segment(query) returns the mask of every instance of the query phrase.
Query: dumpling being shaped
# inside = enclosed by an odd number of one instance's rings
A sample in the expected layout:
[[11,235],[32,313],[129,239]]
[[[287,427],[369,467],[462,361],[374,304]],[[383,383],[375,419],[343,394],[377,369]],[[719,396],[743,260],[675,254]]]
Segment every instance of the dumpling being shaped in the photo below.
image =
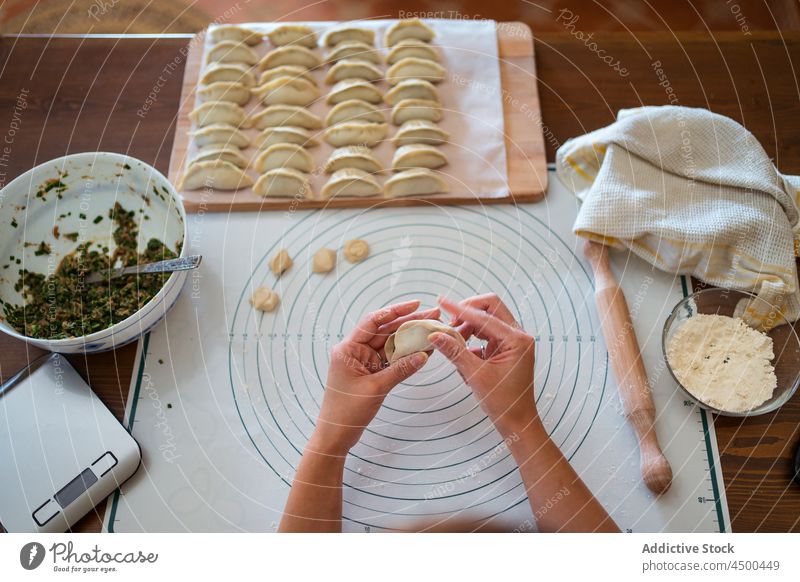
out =
[[193,157],[189,163],[190,165],[198,162],[216,160],[218,159],[230,162],[243,169],[247,169],[248,161],[241,152],[238,147],[221,145],[216,147],[203,148]]
[[261,130],[268,127],[287,126],[301,127],[307,129],[318,129],[322,127],[322,121],[319,117],[309,110],[303,107],[293,105],[279,104],[275,104],[267,107],[256,114],[250,117],[249,122],[250,126]]
[[414,168],[399,172],[387,180],[384,185],[385,195],[390,198],[395,198],[426,195],[447,192],[449,189],[447,184],[440,175],[430,169],[424,168]]
[[348,262],[353,263],[363,262],[370,254],[370,247],[367,241],[362,239],[353,239],[345,242],[343,249],[343,253]]
[[402,40],[413,39],[425,42],[430,42],[435,36],[433,29],[418,18],[412,18],[398,21],[387,30],[384,36],[384,45],[388,47],[392,47]]
[[261,33],[242,26],[234,25],[219,25],[211,29],[210,36],[212,42],[217,43],[224,41],[230,41],[242,43],[252,46],[259,44],[263,39]]
[[439,122],[442,118],[442,106],[436,101],[421,99],[404,99],[394,106],[391,113],[391,120],[394,125],[401,125],[406,122],[412,120],[424,120],[434,122]]
[[318,55],[306,47],[299,45],[282,46],[269,52],[265,57],[258,62],[260,68],[263,70],[286,65],[301,66],[307,69],[311,69],[319,66],[321,62]]
[[316,86],[316,82],[309,72],[305,67],[294,65],[282,65],[264,71],[260,76],[258,84],[263,85],[279,77],[303,78]]
[[214,124],[226,124],[238,127],[246,127],[246,115],[243,109],[234,103],[227,101],[210,101],[202,104],[196,108],[189,114],[189,118],[194,122],[197,127],[203,127]]
[[321,194],[326,199],[337,197],[367,197],[377,195],[381,193],[381,187],[372,175],[364,171],[354,168],[345,168],[336,171],[322,189]]
[[330,48],[344,42],[351,42],[349,41],[361,42],[370,46],[375,46],[375,32],[370,29],[348,26],[331,29],[324,36],[322,42],[325,47]]
[[200,189],[217,190],[235,190],[250,187],[253,183],[252,178],[233,163],[220,159],[215,160],[203,161],[190,164],[181,180],[179,190],[196,190]]
[[326,117],[325,122],[326,126],[331,126],[345,121],[356,120],[378,123],[383,123],[385,120],[381,111],[374,105],[365,101],[357,99],[351,99],[339,103],[332,108]]
[[393,106],[405,99],[423,99],[440,102],[438,92],[433,84],[428,81],[420,79],[407,79],[400,82],[386,92],[385,97],[386,103]]
[[249,65],[255,65],[258,61],[258,55],[246,44],[242,42],[228,41],[223,41],[216,44],[210,48],[206,56],[206,63],[219,62],[243,63]]
[[364,79],[368,81],[378,81],[383,75],[382,71],[373,64],[366,61],[355,59],[344,59],[337,62],[331,67],[326,75],[325,80],[326,84],[332,84],[347,79]]
[[293,266],[293,261],[287,249],[284,248],[279,250],[273,257],[270,262],[270,269],[274,275],[279,276],[281,275]]
[[227,101],[242,105],[246,104],[249,100],[251,95],[250,89],[243,84],[238,82],[228,81],[222,81],[199,87],[197,92],[201,101]]
[[386,58],[386,62],[391,66],[404,58],[413,57],[426,60],[439,61],[440,59],[439,55],[435,48],[425,42],[414,39],[407,39],[399,42],[392,48]]
[[426,80],[432,83],[438,83],[442,81],[446,74],[446,70],[440,65],[434,61],[412,57],[407,57],[395,63],[387,70],[386,75],[387,82],[393,86],[404,80],[413,78]]
[[355,168],[371,174],[379,173],[383,168],[381,164],[373,154],[370,148],[363,146],[346,146],[334,150],[326,162],[323,170],[327,173],[332,173],[345,168]]
[[394,136],[393,140],[395,147],[418,143],[430,145],[440,145],[446,142],[449,138],[449,134],[434,123],[423,120],[412,120],[404,123],[398,130]]
[[314,147],[318,145],[318,141],[314,139],[310,132],[302,127],[288,126],[279,126],[277,127],[269,127],[265,129],[257,136],[256,141],[257,146],[261,149],[265,149],[270,146],[279,143],[292,143],[306,147]]
[[307,80],[303,78],[278,77],[253,90],[253,94],[257,96],[265,105],[283,104],[292,105],[306,106],[318,99],[320,95],[319,89]]
[[203,75],[200,80],[200,85],[208,85],[218,82],[239,82],[249,88],[255,86],[255,77],[248,65],[237,63],[214,63],[205,69]]
[[448,163],[448,158],[443,152],[434,146],[422,144],[403,145],[395,151],[392,162],[392,169],[396,171],[415,168],[422,168],[435,169],[443,166]]
[[386,341],[384,349],[388,363],[392,363],[414,353],[430,351],[434,348],[427,339],[433,333],[442,333],[450,336],[466,347],[466,342],[461,334],[454,328],[438,320],[412,320],[404,323]]
[[231,145],[242,149],[250,146],[250,140],[245,134],[233,125],[225,124],[212,124],[201,128],[189,134],[193,139],[195,144],[201,147],[215,145]]
[[377,87],[368,81],[361,79],[346,79],[335,84],[327,95],[326,102],[331,105],[340,103],[347,100],[357,99],[369,102],[375,104],[380,103],[383,99],[383,95]]
[[380,55],[374,47],[359,41],[346,41],[338,44],[330,51],[326,57],[327,63],[333,63],[345,59],[355,59],[370,62],[377,65],[381,64],[381,59]]
[[314,161],[310,154],[301,145],[289,143],[278,143],[270,146],[260,153],[253,164],[256,171],[262,174],[270,170],[281,168],[289,168],[306,173],[311,173],[314,167]]
[[259,178],[253,187],[255,193],[264,197],[276,198],[311,198],[311,188],[307,175],[292,168],[278,168],[267,171]]
[[316,34],[312,28],[306,25],[294,24],[285,24],[278,27],[266,34],[272,44],[276,46],[295,45],[300,45],[310,49],[317,47],[317,38]]
[[266,312],[271,312],[275,310],[280,302],[280,295],[268,287],[261,286],[255,291],[249,300],[254,309]]
[[327,273],[331,271],[335,268],[337,260],[336,250],[324,247],[317,250],[313,256],[312,265],[312,270],[314,273],[321,274]]
[[328,128],[325,132],[323,136],[326,142],[335,147],[339,147],[353,145],[362,145],[372,147],[376,145],[385,139],[388,133],[388,124],[384,123],[376,123],[361,121],[347,121]]

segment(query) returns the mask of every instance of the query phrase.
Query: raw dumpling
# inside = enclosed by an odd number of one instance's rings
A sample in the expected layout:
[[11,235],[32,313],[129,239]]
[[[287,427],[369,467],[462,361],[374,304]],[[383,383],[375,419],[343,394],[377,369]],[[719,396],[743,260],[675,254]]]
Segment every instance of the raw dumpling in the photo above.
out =
[[405,99],[423,99],[435,101],[439,101],[438,93],[434,85],[427,81],[419,79],[408,79],[400,82],[393,87],[386,93],[385,98],[386,103],[390,105],[395,105]]
[[322,189],[322,194],[323,198],[344,197],[366,197],[380,194],[381,190],[380,186],[373,176],[361,170],[353,168],[345,168],[335,172]]
[[430,45],[422,41],[413,39],[406,39],[398,43],[392,48],[387,56],[386,60],[389,65],[392,65],[404,58],[413,57],[426,60],[439,61],[439,56],[436,50]]
[[305,67],[294,65],[283,65],[263,71],[259,79],[259,85],[263,85],[279,77],[303,78],[316,86],[316,82],[309,72]]
[[278,104],[269,106],[250,118],[249,122],[251,127],[262,129],[269,127],[286,126],[286,125],[305,128],[306,129],[318,129],[322,127],[322,120],[306,108],[292,105]]
[[435,124],[428,121],[420,120],[413,120],[405,123],[399,128],[393,139],[395,147],[398,147],[415,143],[433,145],[440,145],[446,142],[449,138],[449,134]]
[[179,186],[179,190],[196,190],[200,189],[227,190],[234,190],[251,186],[253,182],[252,178],[241,169],[231,162],[219,159],[215,160],[196,162],[188,166]]
[[334,106],[328,114],[325,120],[326,126],[331,126],[345,121],[356,120],[377,123],[383,123],[385,120],[380,110],[374,105],[362,100],[354,99],[350,99],[342,102]]
[[359,239],[355,239],[346,241],[343,250],[344,257],[350,262],[355,263],[363,261],[369,256],[370,250],[369,244],[365,240]]
[[288,24],[276,28],[267,34],[267,36],[272,44],[276,46],[293,45],[300,45],[309,48],[313,48],[317,46],[317,38],[313,29],[306,25]]
[[276,276],[280,276],[286,271],[293,266],[293,261],[286,249],[280,249],[270,261],[270,269]]
[[369,29],[354,27],[344,27],[331,30],[326,33],[323,38],[323,43],[325,47],[330,48],[344,42],[361,42],[370,46],[375,46],[375,32]]
[[223,62],[244,63],[248,65],[255,65],[258,61],[258,55],[249,47],[245,43],[232,41],[222,41],[212,47],[208,52],[206,58],[206,63],[219,62]]
[[325,173],[332,173],[345,168],[355,168],[371,174],[379,172],[383,169],[380,163],[372,153],[370,148],[362,146],[346,146],[333,151],[326,163],[324,169]]
[[337,104],[347,100],[358,99],[374,104],[379,103],[383,100],[383,96],[380,90],[371,83],[361,79],[349,79],[338,82],[333,86],[326,99],[327,104]]
[[328,248],[321,248],[314,254],[312,264],[312,272],[319,274],[328,273],[334,269],[336,265],[337,259],[336,251]]
[[218,159],[230,162],[243,169],[247,169],[248,161],[237,147],[229,147],[219,146],[217,147],[201,149],[192,159],[189,163],[190,165],[198,162],[216,160]]
[[434,61],[412,57],[408,57],[401,60],[392,65],[386,72],[386,78],[390,85],[395,85],[403,80],[412,78],[425,80],[435,83],[441,82],[445,78],[446,71],[443,67]]
[[201,128],[196,131],[189,134],[198,146],[224,145],[222,146],[232,145],[241,148],[246,148],[250,146],[250,140],[246,135],[234,126],[226,124],[213,124]]
[[371,147],[376,145],[386,138],[388,131],[388,125],[385,123],[376,123],[360,121],[347,121],[328,128],[323,135],[326,142],[335,147],[339,147],[351,145],[363,145]]
[[346,41],[336,45],[327,56],[327,62],[333,63],[343,59],[356,59],[370,62],[377,65],[382,63],[379,53],[371,46],[362,42],[356,41]]
[[384,185],[386,196],[392,198],[415,196],[447,192],[448,188],[447,183],[436,173],[426,168],[415,168],[399,172],[387,180]]
[[290,168],[278,168],[270,170],[263,174],[254,185],[253,190],[256,194],[266,197],[293,198],[311,198],[311,188],[306,174]]
[[382,71],[373,64],[366,61],[355,59],[343,59],[334,64],[329,70],[325,78],[325,83],[332,84],[347,79],[364,79],[370,81],[378,81],[383,75]]
[[269,52],[258,64],[262,70],[287,65],[301,66],[307,69],[311,69],[320,65],[320,59],[312,50],[300,45],[289,45],[280,47]]
[[434,146],[419,144],[412,144],[400,147],[395,152],[392,162],[392,170],[401,170],[415,168],[422,168],[435,169],[446,165],[448,162],[447,156]]
[[251,71],[249,66],[237,63],[215,63],[208,67],[200,80],[200,85],[208,85],[219,82],[239,82],[249,88],[255,86],[255,77]]
[[250,89],[240,82],[220,81],[198,88],[198,95],[201,101],[227,101],[242,105],[246,104],[250,98]]
[[269,127],[265,129],[257,136],[256,141],[257,146],[261,149],[265,149],[270,146],[279,143],[292,143],[306,147],[313,147],[318,145],[318,141],[313,138],[309,131],[301,127],[289,126],[279,126],[277,127]]
[[214,124],[226,124],[240,127],[244,127],[246,123],[246,116],[244,110],[239,106],[234,103],[227,101],[212,101],[204,103],[192,111],[189,115],[190,119],[194,122],[197,127],[203,127]]
[[254,308],[260,311],[271,312],[275,310],[280,302],[280,296],[270,288],[266,287],[259,287],[251,297],[249,301]]
[[297,144],[287,143],[279,143],[270,146],[261,153],[255,160],[254,165],[256,171],[262,174],[270,170],[281,168],[291,168],[305,173],[309,173],[313,170],[314,164],[312,157],[303,147]]
[[266,105],[280,104],[297,105],[305,106],[316,100],[320,95],[319,89],[307,80],[303,78],[279,77],[253,90],[253,93]]
[[392,123],[396,125],[401,125],[406,122],[412,120],[422,120],[434,122],[442,120],[442,109],[440,104],[436,101],[421,99],[404,99],[395,105],[391,114]]
[[435,32],[418,18],[399,20],[386,31],[384,38],[384,45],[388,47],[392,47],[402,40],[413,39],[425,42],[430,42],[435,36]]
[[212,42],[217,43],[224,41],[231,41],[246,44],[252,46],[259,44],[262,40],[262,35],[259,33],[241,26],[231,25],[219,25],[210,30],[210,35]]
[[430,351],[434,348],[427,339],[433,333],[442,333],[450,336],[466,347],[466,343],[462,335],[454,328],[437,320],[413,320],[403,323],[387,340],[384,347],[387,360],[389,364],[414,353]]

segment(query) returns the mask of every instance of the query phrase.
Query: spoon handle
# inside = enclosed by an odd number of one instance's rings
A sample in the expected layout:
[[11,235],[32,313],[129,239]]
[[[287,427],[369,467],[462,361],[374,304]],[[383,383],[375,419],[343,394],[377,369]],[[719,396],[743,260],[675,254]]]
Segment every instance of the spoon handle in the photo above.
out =
[[121,276],[145,274],[162,273],[195,269],[200,265],[202,258],[201,254],[192,256],[178,258],[114,269],[108,272],[96,272],[89,274],[84,281],[89,284],[103,281],[107,281]]

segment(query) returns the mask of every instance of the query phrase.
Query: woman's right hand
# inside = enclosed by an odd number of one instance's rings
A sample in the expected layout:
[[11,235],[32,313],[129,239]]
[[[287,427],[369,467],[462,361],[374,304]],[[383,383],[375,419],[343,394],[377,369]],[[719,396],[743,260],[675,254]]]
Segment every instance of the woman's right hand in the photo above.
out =
[[453,316],[452,325],[457,326],[466,340],[473,335],[487,342],[484,348],[467,348],[446,334],[434,333],[428,338],[434,347],[452,362],[476,396],[482,408],[503,437],[507,438],[531,428],[542,428],[535,405],[533,388],[534,362],[534,338],[522,330],[505,304],[494,293],[469,298],[457,303],[445,298],[439,298],[439,305]]

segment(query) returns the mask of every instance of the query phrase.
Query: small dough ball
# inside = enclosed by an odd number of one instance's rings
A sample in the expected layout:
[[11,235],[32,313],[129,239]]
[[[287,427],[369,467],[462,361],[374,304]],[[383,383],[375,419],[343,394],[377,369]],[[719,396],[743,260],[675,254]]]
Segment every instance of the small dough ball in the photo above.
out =
[[280,296],[270,288],[266,287],[259,287],[251,297],[250,302],[255,309],[266,312],[271,312],[275,310],[280,301]]
[[359,239],[353,239],[346,242],[344,246],[344,255],[347,260],[352,263],[360,262],[364,260],[369,256],[370,250],[369,244],[365,240]]
[[279,276],[293,266],[293,261],[286,249],[281,249],[273,258],[270,263],[270,268],[275,275]]
[[327,273],[331,271],[335,268],[337,259],[336,251],[328,248],[321,248],[314,254],[313,259],[312,269],[314,273]]

